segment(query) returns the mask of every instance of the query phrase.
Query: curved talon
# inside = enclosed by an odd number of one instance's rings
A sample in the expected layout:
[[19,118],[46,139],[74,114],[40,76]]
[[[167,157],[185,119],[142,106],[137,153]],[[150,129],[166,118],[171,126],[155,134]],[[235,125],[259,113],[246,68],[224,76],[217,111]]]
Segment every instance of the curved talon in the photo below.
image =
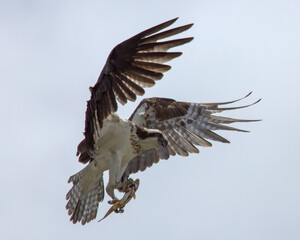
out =
[[[129,201],[133,198],[135,199],[135,193],[137,190],[139,186],[139,179],[137,179],[132,183],[133,180],[132,179],[128,181],[127,182],[127,187],[126,185],[127,190],[121,200],[112,200],[107,202],[114,205],[108,210],[108,211],[103,218],[98,221],[99,222],[106,218],[108,216],[113,212],[118,213],[122,213],[124,212],[124,208]],[[132,184],[134,185],[131,185]]]
[[[130,187],[134,187],[135,185],[135,181],[131,178],[127,180],[127,186]],[[138,179],[137,178],[137,180],[138,180]]]
[[115,213],[123,213],[124,211],[124,207],[120,207],[120,208],[114,210]]
[[130,190],[130,188],[134,187],[135,185],[135,181],[131,178],[129,179],[127,179],[125,183],[125,181],[123,182],[118,183],[118,187],[116,188],[120,191],[118,192],[125,192],[125,193]]
[[112,205],[116,204],[119,200],[117,199],[111,199],[113,200],[109,200],[108,203]]
[[114,212],[116,213],[120,213],[120,210],[119,209],[115,209]]

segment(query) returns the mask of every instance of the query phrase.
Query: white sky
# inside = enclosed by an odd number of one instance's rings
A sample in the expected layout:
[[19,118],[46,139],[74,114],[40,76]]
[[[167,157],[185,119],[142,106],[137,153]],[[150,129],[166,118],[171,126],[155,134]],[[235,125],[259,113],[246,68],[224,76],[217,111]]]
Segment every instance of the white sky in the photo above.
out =
[[[1,192],[0,209],[0,233],[1,239],[100,239],[228,239],[233,240],[262,239],[300,239],[299,140],[300,64],[300,13],[300,2],[296,0],[196,1],[83,1],[12,1],[0,1],[1,50],[0,61],[0,73],[1,143],[2,149],[0,183]],[[68,178],[83,167],[75,157],[76,147],[83,136],[86,102],[89,98],[88,87],[94,84],[111,49],[120,42],[145,29],[178,16],[175,27],[194,22],[193,28],[180,36],[195,36],[192,42],[179,48],[185,54],[171,62],[172,70],[153,88],[147,90],[145,97],[157,96],[173,98],[184,101],[204,102],[227,101],[241,97],[251,91],[255,91],[245,103],[250,103],[262,97],[262,102],[250,108],[234,111],[224,116],[249,119],[263,119],[263,122],[234,125],[252,133],[218,132],[230,140],[231,144],[214,143],[212,148],[200,149],[201,153],[187,158],[177,157],[161,162],[145,172],[132,176],[141,180],[136,200],[129,203],[122,215],[113,214],[102,222],[93,221],[85,226],[71,224],[65,208],[65,195],[71,186],[66,183]],[[119,109],[119,115],[128,117],[142,98]],[[107,198],[99,207],[97,219],[101,218],[109,208]]]

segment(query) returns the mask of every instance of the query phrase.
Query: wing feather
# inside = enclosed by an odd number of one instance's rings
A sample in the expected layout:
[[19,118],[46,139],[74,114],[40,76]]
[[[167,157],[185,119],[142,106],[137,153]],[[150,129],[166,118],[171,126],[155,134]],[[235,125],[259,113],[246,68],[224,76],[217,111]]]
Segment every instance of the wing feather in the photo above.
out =
[[131,99],[135,99],[130,101],[135,101],[136,99],[136,95],[142,96],[145,92],[145,90],[140,86],[134,82],[129,79],[128,77],[123,74],[121,74],[116,77],[129,88],[133,94],[132,96],[132,93],[129,94]]
[[[172,99],[160,98],[154,98],[144,99],[139,105],[130,118],[135,124],[152,129],[159,129],[168,141],[168,148],[162,148],[161,146],[151,150],[152,155],[142,153],[132,160],[131,161],[126,170],[123,177],[127,177],[132,173],[145,170],[145,166],[150,166],[155,163],[160,159],[168,159],[170,155],[176,155],[187,156],[191,153],[199,153],[199,149],[194,146],[198,146],[209,147],[213,145],[206,139],[227,143],[230,141],[212,131],[217,130],[226,130],[246,132],[247,131],[225,125],[237,122],[247,122],[260,121],[258,120],[249,120],[237,119],[220,116],[212,115],[212,113],[248,107],[259,102],[259,100],[251,104],[240,107],[233,107],[219,108],[219,105],[232,104],[245,98],[245,97],[234,101],[217,103],[196,103],[178,102]],[[151,159],[151,157],[155,151],[159,159],[155,158]],[[142,161],[148,162],[146,164],[140,163]],[[247,98],[251,93],[246,96]],[[144,166],[140,168],[139,166]]]
[[189,155],[187,150],[185,150],[183,146],[181,146],[180,142],[179,144],[179,140],[176,133],[173,131],[169,129],[168,129],[163,132],[166,134],[168,142],[170,146],[169,147],[173,149],[173,151],[177,153],[178,155],[183,156],[187,156]]
[[189,140],[189,136],[185,135],[186,134],[181,134],[179,129],[182,129],[180,128],[174,128],[173,131],[176,132],[179,137],[179,144],[185,149],[186,149],[187,152],[192,153],[199,153],[199,151],[193,144],[191,140]]
[[132,64],[134,66],[136,66],[144,69],[151,70],[155,72],[163,73],[171,69],[171,66],[163,64],[155,63],[151,62],[137,61],[133,61]]
[[[141,68],[136,66],[130,66],[128,69],[128,71],[136,73],[136,74],[145,76],[153,80],[160,80],[163,76],[163,74],[158,72],[153,71],[146,69]],[[138,77],[137,79],[139,79]]]
[[[91,98],[87,103],[85,126],[85,141],[87,153],[92,156],[96,147],[95,143],[99,136],[96,131],[101,129],[103,125],[103,121],[112,113],[117,111],[118,106],[117,101],[124,105],[128,101],[135,101],[137,95],[143,95],[145,92],[143,88],[153,86],[155,82],[163,77],[163,73],[169,70],[170,66],[162,64],[175,58],[181,55],[181,52],[166,52],[171,48],[179,46],[189,42],[194,38],[186,38],[157,42],[157,41],[182,32],[190,28],[192,24],[187,25],[173,29],[160,32],[162,30],[173,24],[178,18],[175,18],[146,30],[132,37],[116,46],[111,52],[102,71],[101,72],[97,82],[94,87],[90,87],[91,94]],[[86,158],[82,158],[85,162]]]
[[128,90],[133,94],[122,82],[121,80],[120,82],[118,78],[114,78],[113,85],[113,91],[118,101],[119,102],[123,105],[125,105],[127,102],[128,97],[131,97],[127,94],[128,92]]
[[187,30],[193,26],[193,24],[188,24],[183,26],[174,28],[160,33],[158,33],[147,38],[143,40],[143,44],[155,42],[158,40],[162,39],[178,34]]
[[189,37],[191,38],[186,38],[173,40],[156,43],[149,43],[140,45],[137,49],[140,52],[150,52],[148,51],[154,52],[158,52],[167,51],[171,48],[176,47],[189,42],[193,40],[193,38]]
[[182,55],[182,53],[180,52],[140,52],[142,53],[137,53],[134,58],[135,60],[148,62],[163,63],[164,63]]
[[177,129],[180,131],[185,131],[185,133],[187,136],[187,140],[199,146],[205,147],[209,147],[213,145],[212,144],[200,136],[198,136],[196,132],[193,132],[188,129],[189,128],[184,128],[182,127]]
[[132,80],[139,85],[143,87],[152,87],[155,83],[155,81],[149,77],[147,76],[142,75],[134,71],[130,70],[125,73],[128,78]]

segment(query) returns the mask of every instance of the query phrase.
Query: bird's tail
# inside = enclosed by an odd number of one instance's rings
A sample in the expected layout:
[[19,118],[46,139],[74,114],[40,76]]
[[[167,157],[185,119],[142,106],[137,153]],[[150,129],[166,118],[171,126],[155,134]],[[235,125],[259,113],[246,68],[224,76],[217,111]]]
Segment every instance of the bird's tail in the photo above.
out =
[[74,224],[81,221],[82,225],[96,218],[97,211],[98,207],[98,202],[103,201],[104,195],[104,190],[103,177],[102,173],[98,179],[91,177],[87,174],[89,171],[89,165],[83,169],[79,172],[69,178],[68,183],[73,183],[73,186],[67,194],[65,199],[69,200],[66,206],[68,213],[71,217],[70,219]]

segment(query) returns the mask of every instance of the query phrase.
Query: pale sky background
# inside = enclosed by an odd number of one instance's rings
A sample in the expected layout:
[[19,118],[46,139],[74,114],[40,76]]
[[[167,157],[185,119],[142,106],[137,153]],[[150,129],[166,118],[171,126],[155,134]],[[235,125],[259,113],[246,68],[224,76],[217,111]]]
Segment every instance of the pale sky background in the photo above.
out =
[[[0,187],[1,191],[0,210],[0,239],[128,239],[133,240],[174,239],[220,239],[237,240],[300,239],[300,146],[299,141],[300,65],[300,4],[299,0],[195,1],[37,1],[8,1],[0,0],[1,50],[0,58],[1,162]],[[71,223],[65,209],[65,195],[71,186],[67,181],[69,177],[83,167],[75,157],[76,148],[83,136],[86,102],[90,96],[88,87],[94,85],[110,51],[117,44],[141,31],[175,17],[180,17],[174,26],[195,23],[192,29],[180,36],[195,36],[192,42],[177,49],[185,54],[171,62],[172,68],[156,86],[146,91],[145,97],[157,96],[174,98],[181,101],[208,102],[235,100],[253,90],[250,98],[241,103],[250,103],[262,98],[260,103],[250,108],[236,111],[223,115],[247,119],[263,119],[262,122],[233,125],[248,130],[252,133],[217,132],[230,140],[231,144],[214,143],[212,148],[200,149],[201,153],[187,158],[173,157],[156,165],[144,172],[132,176],[141,180],[136,200],[129,203],[122,215],[113,214],[101,223],[94,221],[84,226]],[[128,118],[141,99],[120,108],[119,115]],[[105,214],[109,207],[107,196],[99,208],[97,220]]]

